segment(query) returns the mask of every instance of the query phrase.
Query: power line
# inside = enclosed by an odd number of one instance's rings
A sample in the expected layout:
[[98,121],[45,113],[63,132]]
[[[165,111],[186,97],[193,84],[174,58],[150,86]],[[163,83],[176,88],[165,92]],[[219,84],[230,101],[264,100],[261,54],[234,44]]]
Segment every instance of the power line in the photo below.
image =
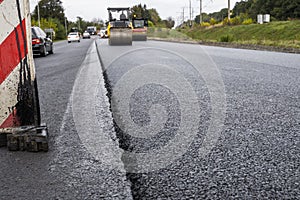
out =
[[185,13],[186,15],[185,9],[188,7],[182,7],[182,13],[181,11],[182,19],[182,23],[184,23],[186,18],[186,17]]

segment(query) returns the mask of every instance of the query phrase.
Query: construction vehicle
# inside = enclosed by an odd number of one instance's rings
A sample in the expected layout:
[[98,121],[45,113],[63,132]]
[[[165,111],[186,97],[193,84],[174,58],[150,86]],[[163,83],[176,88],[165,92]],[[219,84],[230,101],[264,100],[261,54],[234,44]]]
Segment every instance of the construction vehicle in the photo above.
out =
[[109,45],[132,45],[132,25],[129,18],[130,14],[130,9],[129,7],[127,8],[107,8],[109,16],[109,21],[107,29],[107,34],[109,38]]
[[12,151],[29,151],[33,152],[44,151],[48,151],[48,137],[47,126],[41,123],[37,83],[34,64],[32,46],[32,40],[30,16],[29,0],[0,0],[0,22],[1,26],[0,31],[0,147],[5,146]]
[[147,39],[147,31],[148,23],[148,19],[141,18],[137,18],[136,15],[134,15],[132,20],[133,32],[133,41],[146,41]]

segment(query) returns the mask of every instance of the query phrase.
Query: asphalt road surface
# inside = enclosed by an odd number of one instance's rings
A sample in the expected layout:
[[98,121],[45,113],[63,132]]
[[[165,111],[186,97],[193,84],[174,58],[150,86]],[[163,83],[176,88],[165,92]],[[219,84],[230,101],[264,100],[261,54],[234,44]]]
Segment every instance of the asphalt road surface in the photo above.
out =
[[0,149],[0,199],[181,199],[268,199],[300,199],[300,146],[299,142],[300,124],[300,55],[258,51],[232,49],[185,44],[149,41],[145,42],[134,42],[133,46],[109,47],[106,39],[94,39],[69,44],[65,41],[55,44],[54,54],[43,58],[35,57],[37,72],[42,118],[49,125],[50,141],[50,151],[46,153],[9,152],[5,149]]
[[[97,58],[97,54],[93,55],[89,49],[95,38],[83,40],[79,43],[73,43],[69,44],[65,41],[55,43],[54,48],[54,54],[43,57],[36,56],[35,61],[41,107],[42,121],[47,123],[50,137],[50,151],[46,153],[9,152],[4,148],[0,148],[0,199],[103,199],[115,198],[120,199],[130,199],[131,196],[124,172],[107,169],[94,157],[90,156],[86,149],[82,146],[75,127],[72,115],[71,95],[75,84],[76,77],[87,67],[95,66],[101,70],[99,61],[94,61],[86,60],[90,56]],[[101,76],[101,71],[98,75],[99,80]]]
[[125,151],[123,159],[130,180],[133,197],[137,199],[223,199],[236,198],[246,199],[277,198],[299,198],[300,164],[299,154],[300,112],[299,90],[300,80],[300,55],[213,47],[203,47],[195,45],[160,42],[136,42],[133,47],[108,47],[105,41],[99,41],[98,45],[107,80],[117,134],[120,139],[120,145]]

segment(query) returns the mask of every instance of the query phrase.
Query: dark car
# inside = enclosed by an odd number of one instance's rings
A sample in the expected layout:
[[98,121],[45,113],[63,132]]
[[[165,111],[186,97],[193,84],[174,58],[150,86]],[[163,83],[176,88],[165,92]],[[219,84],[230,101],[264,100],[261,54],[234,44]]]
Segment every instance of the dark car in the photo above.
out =
[[32,34],[32,46],[33,52],[34,54],[38,54],[42,56],[46,56],[48,51],[49,54],[53,54],[53,43],[52,41],[41,28],[37,27],[33,27],[31,28]]

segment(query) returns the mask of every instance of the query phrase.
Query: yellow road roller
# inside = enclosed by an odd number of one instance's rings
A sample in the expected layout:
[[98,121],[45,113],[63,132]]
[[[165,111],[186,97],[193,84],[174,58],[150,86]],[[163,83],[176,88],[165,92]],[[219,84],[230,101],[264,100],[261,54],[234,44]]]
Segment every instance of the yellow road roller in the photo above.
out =
[[107,34],[109,38],[109,45],[132,45],[132,25],[129,18],[130,14],[130,9],[129,7],[127,8],[107,8],[109,16],[109,21],[107,29]]
[[132,20],[133,32],[133,41],[147,41],[147,34],[148,20],[143,18],[138,18],[135,16],[134,15]]

